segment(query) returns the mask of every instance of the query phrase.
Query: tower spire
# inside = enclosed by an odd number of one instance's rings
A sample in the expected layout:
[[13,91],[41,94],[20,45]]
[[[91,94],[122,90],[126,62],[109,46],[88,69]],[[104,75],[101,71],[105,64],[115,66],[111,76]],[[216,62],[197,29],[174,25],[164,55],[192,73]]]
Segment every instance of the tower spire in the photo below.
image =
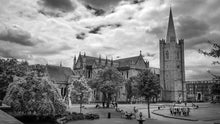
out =
[[170,7],[169,19],[167,33],[166,42],[176,42],[176,36],[174,23],[173,18],[172,12],[172,8]]

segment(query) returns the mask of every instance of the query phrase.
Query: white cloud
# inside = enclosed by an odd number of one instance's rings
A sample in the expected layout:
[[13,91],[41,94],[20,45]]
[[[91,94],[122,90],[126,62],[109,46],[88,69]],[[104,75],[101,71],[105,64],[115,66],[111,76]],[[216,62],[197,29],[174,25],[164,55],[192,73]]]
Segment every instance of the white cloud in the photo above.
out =
[[[128,1],[122,1],[115,7],[113,12],[108,11],[102,16],[96,16],[90,11],[78,0],[70,0],[74,4],[74,8],[67,11],[54,11],[56,16],[57,12],[59,16],[56,17],[39,12],[42,8],[49,9],[37,2],[41,0],[20,0],[19,2],[15,0],[0,0],[5,6],[1,5],[0,10],[0,23],[2,23],[10,26],[17,25],[36,39],[42,40],[44,42],[33,46],[21,46],[12,43],[8,43],[13,50],[9,51],[9,47],[0,51],[0,55],[7,54],[9,56],[24,58],[28,59],[31,64],[35,63],[46,64],[44,63],[58,64],[62,61],[64,65],[72,67],[72,57],[82,51],[90,55],[98,56],[100,53],[104,57],[105,55],[116,58],[119,55],[121,58],[138,55],[141,49],[146,59],[150,61],[150,65],[154,67],[159,67],[159,39],[165,38],[170,4],[169,5],[169,0],[148,0],[138,4],[132,4]],[[210,66],[212,60],[198,53],[197,49],[208,47],[205,43],[201,44],[200,40],[204,40],[204,37],[218,39],[217,35],[220,31],[218,24],[219,15],[220,13],[211,8],[218,8],[217,3],[218,4],[217,0],[213,0],[200,2],[199,0],[185,2],[183,0],[173,2],[173,14],[175,21],[176,28],[180,26],[185,26],[181,22],[180,17],[193,17],[194,20],[200,20],[210,26],[211,31],[199,37],[191,35],[192,39],[185,39],[185,43],[186,49],[185,53],[186,71],[186,75],[187,79],[192,79],[201,77],[199,72],[203,72],[202,76],[206,74],[207,69],[213,69],[211,65]],[[88,33],[94,28],[99,26],[104,26],[99,28],[98,34]],[[76,35],[80,33],[85,33],[85,39],[77,39]],[[0,41],[0,46],[6,46],[5,41]],[[111,26],[115,24],[120,24],[120,26]],[[14,55],[18,50],[20,54]],[[147,54],[152,54],[152,57],[147,56]],[[206,18],[202,18],[210,12]],[[203,11],[204,6],[207,11]],[[176,29],[179,36],[178,31],[180,29]],[[190,27],[190,24],[186,26]]]

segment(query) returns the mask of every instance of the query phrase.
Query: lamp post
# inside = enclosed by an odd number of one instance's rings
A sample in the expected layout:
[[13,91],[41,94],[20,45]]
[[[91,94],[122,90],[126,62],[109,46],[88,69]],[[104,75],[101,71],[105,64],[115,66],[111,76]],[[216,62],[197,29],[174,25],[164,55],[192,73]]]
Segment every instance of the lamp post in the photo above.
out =
[[83,93],[81,91],[80,96],[80,113],[82,113],[82,103]]

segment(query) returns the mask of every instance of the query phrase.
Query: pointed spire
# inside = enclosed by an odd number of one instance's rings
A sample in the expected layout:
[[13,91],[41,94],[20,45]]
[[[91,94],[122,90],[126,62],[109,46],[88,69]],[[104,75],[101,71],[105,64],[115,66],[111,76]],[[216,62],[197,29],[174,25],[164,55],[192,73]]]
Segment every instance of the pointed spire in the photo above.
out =
[[76,54],[74,57],[73,66],[73,70],[75,68],[76,62]]
[[101,55],[99,55],[99,63],[101,66]]
[[106,55],[106,59],[105,64],[106,66],[108,64],[108,60]]
[[62,60],[60,63],[60,67],[62,67]]
[[167,33],[166,42],[176,42],[176,38],[175,29],[173,18],[172,12],[172,8],[170,6],[170,10],[169,19]]
[[111,66],[113,66],[113,56],[111,59]]

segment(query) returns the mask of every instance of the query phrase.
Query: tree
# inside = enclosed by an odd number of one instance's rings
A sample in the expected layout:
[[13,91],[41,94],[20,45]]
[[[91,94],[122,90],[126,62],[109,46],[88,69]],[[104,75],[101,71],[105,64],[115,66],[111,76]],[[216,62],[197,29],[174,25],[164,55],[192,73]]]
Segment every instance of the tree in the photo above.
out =
[[[199,53],[203,54],[203,55],[212,57],[217,58],[219,58],[220,56],[220,44],[216,42],[208,41],[208,42],[211,46],[211,50],[210,51],[206,51],[199,49]],[[211,73],[211,71],[208,71],[208,73],[209,73],[215,78],[213,79],[217,79],[220,80],[220,76],[218,75],[214,75],[216,74]],[[218,59],[217,61],[213,61],[212,65],[213,63],[215,65],[216,64],[220,64],[220,62]]]
[[13,78],[14,76],[21,77],[25,76],[25,75],[28,70],[28,63],[26,62],[20,62],[15,59],[0,59],[0,98],[1,100],[5,97],[7,88],[8,88],[9,84],[13,82]]
[[[215,58],[219,58],[220,56],[220,44],[216,42],[208,41],[208,42],[212,47],[210,51],[207,51],[209,52],[199,49],[199,53],[201,53],[207,56],[210,56]],[[220,62],[218,61],[213,61],[213,64],[220,64]]]
[[212,85],[211,90],[211,94],[215,95],[219,95],[220,93],[220,84],[215,83],[215,84]]
[[[208,56],[216,58],[220,58],[220,44],[216,42],[208,41],[208,42],[211,46],[211,50],[209,51],[208,52],[203,50],[199,49],[199,53],[204,54],[206,56]],[[220,84],[216,83],[211,87],[211,94],[216,95],[220,95],[219,89],[217,88],[220,88]],[[210,71],[207,72],[209,73],[213,76],[213,80],[220,80],[220,75],[218,75],[214,74]],[[219,64],[220,64],[220,62],[218,59],[217,61],[213,61],[213,63],[214,65]]]
[[53,83],[46,77],[38,77],[36,72],[29,72],[26,76],[22,77],[14,77],[14,81],[9,86],[5,97],[3,101],[5,104],[9,105],[13,108],[14,112],[25,115],[27,114],[34,115],[54,115],[61,114],[66,110],[66,106],[61,102],[61,97],[59,94],[57,89]]
[[137,98],[138,94],[138,90],[136,86],[137,85],[136,78],[138,77],[134,76],[132,77],[131,77],[127,80],[125,85],[127,96],[127,101],[130,102],[131,102],[132,97],[133,97]]
[[84,102],[88,102],[89,100],[91,90],[92,89],[88,86],[87,81],[84,76],[80,77],[79,79],[75,80],[73,79],[72,81],[73,87],[71,87],[70,92],[70,98],[72,103],[76,102],[80,103],[80,114],[82,110],[82,103]]
[[158,96],[160,92],[160,88],[161,88],[159,83],[159,79],[157,75],[153,74],[150,70],[144,70],[138,74],[137,77],[137,82],[138,82],[137,86],[139,95],[143,97],[147,100],[148,108],[148,118],[150,118],[150,100],[154,97]]
[[90,87],[98,91],[102,92],[103,99],[102,99],[104,107],[106,102],[106,107],[109,108],[109,106],[112,99],[113,101],[113,95],[116,96],[119,89],[122,85],[123,81],[124,81],[122,76],[120,72],[117,69],[113,68],[106,68],[104,69],[99,71],[95,77],[91,80],[89,82]]

